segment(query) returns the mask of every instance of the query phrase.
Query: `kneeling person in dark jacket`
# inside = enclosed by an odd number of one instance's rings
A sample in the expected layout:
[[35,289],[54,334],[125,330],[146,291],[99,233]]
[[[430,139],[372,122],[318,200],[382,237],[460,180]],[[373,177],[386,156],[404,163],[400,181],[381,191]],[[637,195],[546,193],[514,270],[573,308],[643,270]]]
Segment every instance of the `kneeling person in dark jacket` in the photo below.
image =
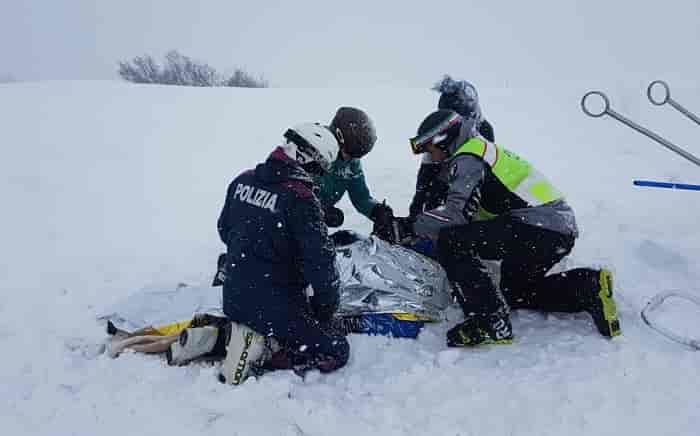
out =
[[326,173],[340,150],[334,134],[324,126],[309,123],[293,127],[285,132],[283,145],[276,148],[264,163],[239,175],[229,186],[224,206],[218,221],[218,232],[227,249],[222,309],[231,322],[224,334],[227,354],[220,373],[221,382],[238,385],[249,375],[275,369],[293,369],[299,373],[311,369],[329,372],[346,365],[349,354],[349,345],[344,335],[330,327],[339,302],[339,279],[335,264],[335,252],[324,223],[320,204],[315,194],[314,178]]

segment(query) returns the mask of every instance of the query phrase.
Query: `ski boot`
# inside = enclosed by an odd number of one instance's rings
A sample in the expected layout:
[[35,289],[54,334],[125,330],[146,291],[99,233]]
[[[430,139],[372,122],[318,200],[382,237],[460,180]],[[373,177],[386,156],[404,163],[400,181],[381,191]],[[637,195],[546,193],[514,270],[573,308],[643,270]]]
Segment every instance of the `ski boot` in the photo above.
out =
[[193,360],[211,352],[214,348],[220,333],[219,327],[209,325],[201,327],[187,328],[180,333],[178,340],[171,344],[166,353],[167,361],[169,365],[185,365]]
[[613,282],[612,273],[606,269],[601,269],[595,278],[593,286],[587,295],[580,296],[585,310],[591,315],[596,326],[601,335],[608,338],[612,338],[621,334],[620,323],[618,317],[616,305],[613,296]]
[[226,357],[222,363],[219,375],[219,381],[232,385],[240,385],[252,372],[255,373],[262,366],[262,362],[268,358],[270,351],[265,337],[257,333],[245,325],[232,322],[225,329],[228,336],[226,348]]
[[474,315],[468,316],[466,320],[452,328],[447,333],[447,345],[450,347],[455,347],[474,346],[484,344],[511,344],[513,339],[512,326],[507,311],[500,310],[492,314],[486,315]]

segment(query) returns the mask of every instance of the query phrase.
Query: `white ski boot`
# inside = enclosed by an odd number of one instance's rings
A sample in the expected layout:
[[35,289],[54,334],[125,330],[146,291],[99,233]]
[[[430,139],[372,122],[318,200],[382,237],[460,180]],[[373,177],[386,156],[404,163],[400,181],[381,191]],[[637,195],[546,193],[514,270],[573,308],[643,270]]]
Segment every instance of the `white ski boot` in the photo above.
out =
[[217,341],[220,330],[217,326],[203,326],[205,327],[190,328],[183,330],[177,341],[172,344],[166,353],[167,360],[169,365],[184,365],[201,356],[212,351]]
[[251,367],[260,364],[266,355],[267,348],[265,337],[257,333],[248,327],[238,323],[232,322],[230,325],[230,330],[228,342],[226,348],[227,352],[226,357],[221,366],[219,380],[223,383],[234,385],[240,385],[250,374]]

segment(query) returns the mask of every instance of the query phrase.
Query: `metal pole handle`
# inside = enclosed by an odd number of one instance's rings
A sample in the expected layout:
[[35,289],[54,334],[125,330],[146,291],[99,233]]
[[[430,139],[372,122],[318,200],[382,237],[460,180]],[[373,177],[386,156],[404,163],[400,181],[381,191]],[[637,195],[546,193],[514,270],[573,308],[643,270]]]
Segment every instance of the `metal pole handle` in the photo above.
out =
[[[633,129],[657,142],[661,145],[687,159],[696,165],[700,166],[700,158],[688,152],[655,133],[630,120],[624,116],[613,110],[610,106],[609,98],[602,91],[590,91],[583,96],[580,104],[584,113],[589,116],[596,118],[606,115],[611,117]],[[591,97],[596,96],[602,99],[603,105],[601,110],[595,111],[589,108]]]
[[[603,92],[599,91],[588,91],[582,98],[581,103],[581,107],[584,113],[589,116],[596,118],[601,117],[604,115],[610,115],[610,103],[608,98]],[[594,112],[588,109],[586,102],[589,101],[591,96],[596,96],[600,97],[603,101],[603,105],[602,109],[598,112]]]
[[695,350],[700,350],[700,340],[682,336],[667,328],[660,326],[651,318],[650,314],[660,306],[667,298],[674,297],[686,300],[700,307],[700,298],[694,295],[688,293],[677,291],[667,291],[658,294],[653,297],[641,311],[641,316],[645,324],[673,341],[686,345]]
[[[673,99],[671,97],[670,89],[667,83],[661,80],[655,80],[648,85],[647,92],[647,96],[650,102],[655,105],[660,106],[668,103],[674,108],[686,116],[699,125],[700,125],[700,118],[688,110]],[[663,90],[663,98],[660,100],[655,100],[653,96],[653,88],[660,86]]]

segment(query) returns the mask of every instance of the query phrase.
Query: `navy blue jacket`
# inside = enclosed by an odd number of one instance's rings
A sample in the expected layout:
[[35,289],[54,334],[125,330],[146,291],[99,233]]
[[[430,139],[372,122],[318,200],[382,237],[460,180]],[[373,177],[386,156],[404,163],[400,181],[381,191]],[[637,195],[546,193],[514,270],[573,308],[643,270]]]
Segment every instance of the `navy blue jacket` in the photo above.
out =
[[259,331],[266,324],[286,318],[287,313],[309,307],[304,289],[311,284],[314,294],[310,301],[313,314],[318,320],[327,320],[336,311],[339,300],[339,280],[335,262],[335,252],[323,221],[320,203],[313,191],[313,180],[278,147],[263,164],[238,176],[229,186],[224,206],[218,221],[218,229],[221,239],[227,246],[226,278],[223,293],[223,310],[230,319],[244,323]]

